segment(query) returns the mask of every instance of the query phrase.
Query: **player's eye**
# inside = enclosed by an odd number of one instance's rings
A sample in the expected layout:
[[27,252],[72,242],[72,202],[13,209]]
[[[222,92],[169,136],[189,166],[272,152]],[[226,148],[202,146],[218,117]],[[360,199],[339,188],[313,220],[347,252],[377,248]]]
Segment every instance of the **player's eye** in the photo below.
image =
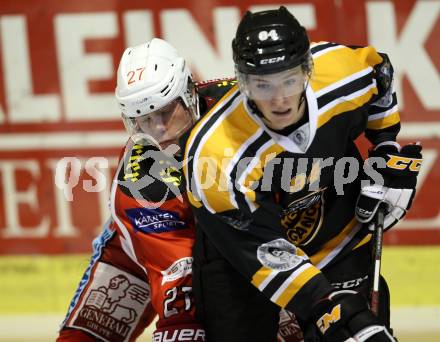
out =
[[296,81],[296,79],[292,78],[290,79],[289,79],[284,82],[285,86],[291,86],[295,85]]
[[147,115],[147,116],[144,117],[140,120],[142,124],[150,124],[152,120],[152,118],[151,117]]
[[255,86],[259,89],[262,90],[270,90],[272,88],[270,84],[266,83],[259,83]]
[[158,111],[157,112],[158,115],[163,116],[167,114],[171,111],[171,108],[168,106],[167,106],[163,108]]

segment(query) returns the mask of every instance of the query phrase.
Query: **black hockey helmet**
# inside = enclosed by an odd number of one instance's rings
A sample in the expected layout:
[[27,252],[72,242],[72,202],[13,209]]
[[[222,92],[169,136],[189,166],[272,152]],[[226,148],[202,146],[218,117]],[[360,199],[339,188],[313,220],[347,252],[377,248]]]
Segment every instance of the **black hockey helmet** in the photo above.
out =
[[[283,71],[304,64],[309,63],[310,55],[310,45],[306,30],[290,12],[282,5],[278,10],[270,10],[253,13],[249,11],[246,13],[239,24],[235,37],[232,42],[233,56],[235,66],[237,71],[244,74],[268,74]],[[305,71],[309,74],[309,69]]]

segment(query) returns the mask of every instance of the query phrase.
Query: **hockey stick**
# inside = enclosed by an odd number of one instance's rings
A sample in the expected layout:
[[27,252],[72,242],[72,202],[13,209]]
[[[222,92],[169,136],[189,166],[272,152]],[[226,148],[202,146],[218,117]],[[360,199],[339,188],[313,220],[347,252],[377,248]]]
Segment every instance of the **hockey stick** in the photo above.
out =
[[381,264],[382,250],[383,240],[384,218],[384,209],[379,205],[375,218],[375,228],[373,234],[373,270],[372,274],[373,280],[371,293],[370,304],[371,311],[377,316],[379,311],[379,288],[380,276]]

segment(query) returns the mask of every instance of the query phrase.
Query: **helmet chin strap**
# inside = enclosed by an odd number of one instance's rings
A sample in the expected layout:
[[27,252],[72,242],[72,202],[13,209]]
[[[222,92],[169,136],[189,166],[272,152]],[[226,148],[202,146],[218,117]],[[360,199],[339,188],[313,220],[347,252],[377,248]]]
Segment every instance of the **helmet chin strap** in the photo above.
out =
[[306,82],[303,90],[301,94],[299,103],[298,104],[298,111],[299,109],[302,104],[306,99],[306,91],[310,81],[310,74],[308,74],[307,78],[307,82]]
[[[308,77],[306,84],[305,83],[304,89],[301,93],[300,98],[298,102],[297,111],[299,112],[302,105],[305,103],[306,99],[306,90],[308,86],[309,82],[310,79]],[[298,121],[299,122],[302,118],[304,114],[305,110],[305,106],[303,112],[303,113],[301,117]]]
[[248,103],[250,108],[251,108],[254,113],[255,114],[261,118],[265,118],[264,117],[262,113],[258,108],[253,99],[247,98]]
[[297,110],[299,113],[300,108],[305,101],[306,98],[305,93],[305,89],[304,89],[301,94],[300,97],[299,101],[298,102]]
[[134,134],[129,138],[136,144],[139,144],[145,146],[150,145],[154,146],[160,150],[162,149],[160,143],[152,136],[146,133],[142,132],[143,133],[139,132]]

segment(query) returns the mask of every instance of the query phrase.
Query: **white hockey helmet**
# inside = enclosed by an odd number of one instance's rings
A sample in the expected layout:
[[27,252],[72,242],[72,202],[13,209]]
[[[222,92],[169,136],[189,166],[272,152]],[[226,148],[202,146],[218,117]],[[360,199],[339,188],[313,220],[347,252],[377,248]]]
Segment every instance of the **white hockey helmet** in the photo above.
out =
[[115,95],[121,110],[124,123],[130,135],[134,136],[140,134],[158,146],[163,142],[175,139],[189,129],[198,117],[198,105],[191,74],[184,60],[178,53],[176,49],[164,40],[154,37],[150,42],[133,47],[127,48],[124,52],[120,62],[117,74],[117,84]]

